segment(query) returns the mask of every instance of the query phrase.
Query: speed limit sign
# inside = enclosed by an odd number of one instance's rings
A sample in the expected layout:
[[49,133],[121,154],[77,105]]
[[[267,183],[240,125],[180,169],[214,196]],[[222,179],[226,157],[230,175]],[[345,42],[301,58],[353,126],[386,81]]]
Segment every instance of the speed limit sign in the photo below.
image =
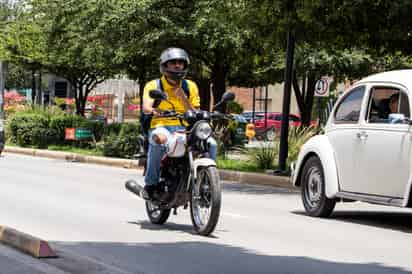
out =
[[320,97],[324,97],[329,95],[329,81],[327,77],[323,77],[323,78],[317,81],[315,85],[315,96]]

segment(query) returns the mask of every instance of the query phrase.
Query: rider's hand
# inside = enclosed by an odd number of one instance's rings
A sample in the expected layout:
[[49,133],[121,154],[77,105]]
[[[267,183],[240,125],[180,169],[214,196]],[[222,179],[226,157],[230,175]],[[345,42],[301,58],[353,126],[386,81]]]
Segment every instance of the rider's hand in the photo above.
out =
[[154,109],[152,111],[153,116],[156,117],[160,116],[160,112],[158,110]]
[[178,98],[184,102],[186,99],[187,101],[187,98],[184,91],[181,87],[176,87],[174,90],[175,93]]
[[184,105],[186,110],[193,110],[193,108],[188,99],[184,91],[181,87],[176,87],[174,90],[174,92],[179,99]]

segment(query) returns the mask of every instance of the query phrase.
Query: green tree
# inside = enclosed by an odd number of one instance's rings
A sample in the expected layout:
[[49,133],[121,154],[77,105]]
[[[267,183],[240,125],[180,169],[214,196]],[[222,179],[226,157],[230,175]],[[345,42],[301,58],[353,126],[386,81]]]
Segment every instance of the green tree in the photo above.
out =
[[73,0],[68,1],[60,0],[29,0],[21,3],[26,7],[7,29],[6,46],[11,60],[17,63],[29,65],[47,70],[68,80],[71,87],[71,91],[75,98],[77,113],[83,116],[87,98],[92,89],[99,83],[110,77],[117,71],[114,63],[115,47],[106,43],[103,38],[106,32],[99,27],[106,15],[112,8],[110,1],[101,1],[93,0],[89,1]]
[[[337,80],[346,78],[359,78],[369,73],[390,68],[400,68],[408,66],[405,59],[410,50],[406,45],[410,43],[409,27],[411,19],[407,15],[412,9],[411,1],[340,1],[266,0],[260,1],[248,0],[250,14],[259,14],[259,17],[254,17],[249,23],[257,26],[257,35],[263,39],[263,56],[272,56],[273,62],[261,62],[260,70],[272,72],[274,68],[284,68],[284,61],[276,56],[285,50],[284,42],[287,32],[292,32],[296,40],[295,65],[293,86],[304,124],[309,124],[313,102],[313,97],[316,80],[325,75],[331,75]],[[274,73],[270,81],[278,80],[279,75]],[[273,48],[267,47],[272,44]],[[281,50],[272,50],[277,48]]]
[[195,79],[199,83],[204,108],[208,108],[208,96],[211,83],[215,102],[220,99],[225,90],[230,70],[235,66],[238,59],[243,58],[251,39],[249,31],[242,27],[241,15],[245,6],[243,1],[208,1],[204,0],[198,1],[187,0],[177,3],[163,0],[143,1],[122,0],[118,5],[117,12],[112,17],[119,29],[113,29],[113,40],[122,40],[118,56],[120,61],[124,64],[127,71],[144,82],[149,78],[158,77],[158,58],[161,51],[169,46],[177,46],[186,49],[190,54],[192,62],[191,66],[192,70],[189,76]]

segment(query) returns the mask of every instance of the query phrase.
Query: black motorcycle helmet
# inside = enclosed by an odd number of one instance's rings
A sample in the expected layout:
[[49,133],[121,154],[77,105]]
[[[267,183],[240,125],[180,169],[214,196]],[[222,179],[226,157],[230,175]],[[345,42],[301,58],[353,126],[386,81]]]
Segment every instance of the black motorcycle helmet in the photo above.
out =
[[[179,81],[185,77],[188,71],[188,67],[190,63],[189,57],[186,51],[180,48],[176,48],[172,47],[173,48],[168,48],[161,53],[160,60],[160,72],[167,77],[173,80],[178,81]],[[182,60],[184,63],[184,69],[179,71],[175,70],[168,69],[166,65],[168,61],[172,61],[173,60]]]

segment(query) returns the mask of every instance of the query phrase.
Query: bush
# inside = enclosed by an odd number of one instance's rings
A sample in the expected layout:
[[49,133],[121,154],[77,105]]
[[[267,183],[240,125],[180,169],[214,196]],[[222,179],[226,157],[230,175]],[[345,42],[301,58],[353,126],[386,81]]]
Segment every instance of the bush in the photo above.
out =
[[138,124],[132,123],[122,123],[119,132],[116,136],[115,132],[118,130],[117,126],[114,126],[110,129],[112,133],[104,138],[104,142],[103,151],[104,156],[116,157],[127,158],[132,158],[135,153],[137,152],[140,145],[140,133]]
[[289,129],[288,144],[289,145],[288,150],[288,161],[289,163],[294,161],[297,160],[298,155],[301,147],[308,139],[317,134],[317,129],[313,127],[294,127]]
[[8,124],[11,132],[11,137],[12,141],[23,147],[32,146],[40,148],[47,148],[49,143],[52,138],[53,133],[49,127],[49,121],[47,117],[41,114],[35,113],[18,113],[11,118]]
[[82,123],[80,122],[84,120],[84,118],[83,117],[75,115],[60,115],[51,118],[49,126],[51,131],[54,132],[54,138],[52,142],[54,144],[62,145],[68,142],[65,139],[65,129],[68,128],[73,128]]
[[228,113],[239,114],[243,112],[243,110],[244,110],[242,105],[235,101],[231,101],[227,103],[227,107],[226,109]]
[[252,158],[256,164],[259,169],[272,169],[274,166],[274,162],[275,160],[278,156],[278,146],[276,142],[272,143],[265,143],[252,152]]
[[85,118],[81,117],[82,119],[83,120],[79,120],[75,125],[76,128],[82,128],[86,129],[91,130],[94,136],[96,141],[100,141],[102,139],[104,131],[104,126],[105,126],[104,122],[101,121],[89,120]]
[[137,136],[140,135],[140,128],[139,124],[135,123],[123,123],[120,130],[119,134],[123,136],[128,135],[133,135]]
[[8,137],[10,141],[22,146],[32,146],[46,148],[50,144],[63,145],[68,144],[76,146],[90,146],[90,142],[80,141],[69,141],[65,140],[65,128],[82,128],[91,130],[97,142],[99,141],[103,135],[104,129],[104,123],[100,121],[94,121],[88,120],[83,117],[75,115],[68,115],[56,107],[51,107],[47,108],[36,106],[25,106],[23,110],[9,117],[7,124],[8,128]]
[[119,135],[120,131],[122,127],[122,124],[120,123],[113,123],[105,125],[103,132],[104,139],[106,136],[115,135]]

